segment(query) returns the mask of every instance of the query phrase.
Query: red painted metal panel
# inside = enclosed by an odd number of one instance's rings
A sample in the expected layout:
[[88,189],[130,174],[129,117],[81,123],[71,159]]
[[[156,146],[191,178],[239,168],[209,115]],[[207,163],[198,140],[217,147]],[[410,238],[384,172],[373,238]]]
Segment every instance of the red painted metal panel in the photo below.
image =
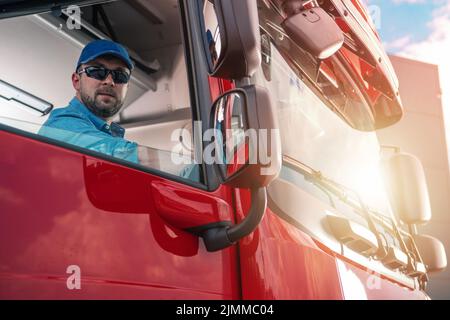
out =
[[[319,249],[311,238],[267,209],[265,216],[257,230],[240,242],[240,248],[242,292],[244,299],[343,299],[335,258]],[[243,213],[248,211],[249,195],[244,191],[237,191],[236,198],[238,217],[242,219]]]
[[[232,247],[215,253],[207,253],[199,238],[167,224],[154,209],[150,186],[153,181],[164,181],[162,178],[92,157],[6,132],[0,130],[0,149],[7,150],[0,159],[0,299],[29,298],[62,298],[68,299],[89,298],[212,298],[227,299],[239,297],[237,277],[236,248]],[[133,177],[118,186],[112,179],[111,187],[104,192],[114,195],[123,193],[126,198],[135,191],[133,182],[140,184],[147,183],[148,194],[134,195],[136,201],[142,202],[135,206],[138,212],[148,208],[148,213],[124,213],[119,200],[117,208],[107,210],[96,208],[88,196],[86,184],[92,171],[86,170],[86,165],[106,165],[113,177],[126,175]],[[65,280],[71,275],[65,273],[69,265],[78,265],[81,270],[81,290],[68,290]],[[230,195],[228,189],[221,188],[211,194],[230,202]],[[173,182],[179,189],[183,185]]]

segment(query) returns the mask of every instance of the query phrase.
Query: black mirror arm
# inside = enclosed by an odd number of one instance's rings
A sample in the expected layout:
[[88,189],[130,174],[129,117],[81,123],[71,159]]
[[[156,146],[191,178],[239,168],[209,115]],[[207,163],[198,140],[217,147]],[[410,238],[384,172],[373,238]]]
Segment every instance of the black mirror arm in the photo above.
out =
[[248,214],[239,224],[232,226],[227,226],[212,228],[205,231],[201,235],[204,241],[207,251],[212,252],[226,248],[232,245],[255,230],[261,221],[267,208],[267,192],[265,187],[251,189],[251,198],[252,204]]

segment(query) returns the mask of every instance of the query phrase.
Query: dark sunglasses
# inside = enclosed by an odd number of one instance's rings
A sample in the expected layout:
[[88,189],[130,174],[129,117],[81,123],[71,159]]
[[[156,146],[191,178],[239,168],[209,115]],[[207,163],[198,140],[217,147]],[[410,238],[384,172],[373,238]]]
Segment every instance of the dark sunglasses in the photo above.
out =
[[118,70],[110,70],[106,68],[98,66],[90,66],[85,68],[78,71],[77,73],[79,74],[86,73],[87,76],[101,81],[107,78],[110,73],[115,84],[125,84],[129,82],[130,78],[130,74],[124,71]]

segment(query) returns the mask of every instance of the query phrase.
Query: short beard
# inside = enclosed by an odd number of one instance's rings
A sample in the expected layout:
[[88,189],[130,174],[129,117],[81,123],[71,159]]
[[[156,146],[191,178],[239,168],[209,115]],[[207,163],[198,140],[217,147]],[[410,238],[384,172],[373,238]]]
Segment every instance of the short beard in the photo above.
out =
[[109,108],[100,108],[95,101],[96,94],[94,98],[91,98],[91,97],[80,92],[81,99],[84,105],[93,113],[97,116],[104,119],[107,119],[112,117],[118,113],[123,105],[123,101],[121,101],[116,98],[116,103],[113,107]]

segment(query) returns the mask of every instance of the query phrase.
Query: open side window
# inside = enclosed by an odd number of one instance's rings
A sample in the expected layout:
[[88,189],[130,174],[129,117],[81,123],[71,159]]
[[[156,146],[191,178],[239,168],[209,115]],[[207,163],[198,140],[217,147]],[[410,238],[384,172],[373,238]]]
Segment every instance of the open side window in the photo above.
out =
[[[3,16],[9,19],[0,19],[0,37],[6,45],[2,47],[0,63],[0,123],[34,134],[36,139],[40,139],[41,130],[51,113],[67,106],[76,93],[70,81],[82,48],[93,39],[111,39],[126,47],[135,66],[129,84],[128,92],[121,110],[112,120],[126,129],[124,139],[136,145],[138,160],[131,163],[148,167],[196,182],[202,182],[202,170],[193,160],[194,149],[192,132],[193,120],[191,87],[188,74],[189,66],[186,56],[178,1],[145,1],[134,0],[130,1],[87,2],[79,1],[66,6],[52,8],[43,1],[39,7],[27,2],[21,5],[10,2],[3,4]],[[87,153],[93,151],[127,161],[118,154],[104,152],[104,148],[86,148]],[[62,133],[54,136],[64,136],[66,128],[58,128]]]

